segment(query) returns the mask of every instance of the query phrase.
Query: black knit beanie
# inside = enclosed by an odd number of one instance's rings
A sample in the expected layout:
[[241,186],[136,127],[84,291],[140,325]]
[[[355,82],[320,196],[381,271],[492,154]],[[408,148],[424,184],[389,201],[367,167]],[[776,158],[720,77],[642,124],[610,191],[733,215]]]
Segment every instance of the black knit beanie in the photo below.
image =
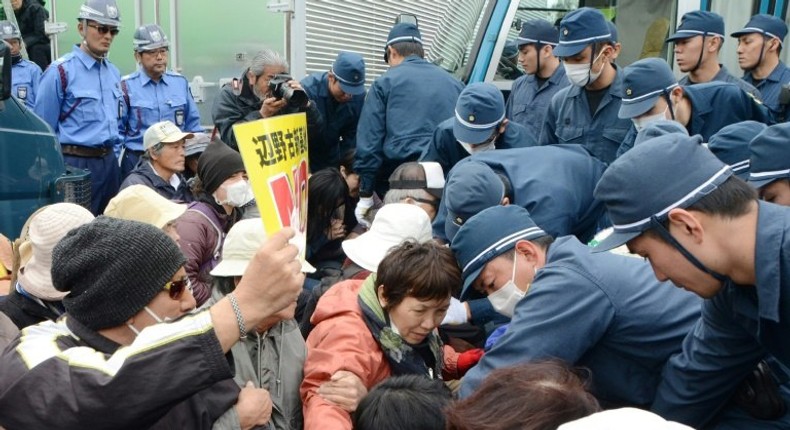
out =
[[201,181],[204,189],[209,195],[214,193],[224,181],[238,172],[246,170],[243,163],[240,153],[234,150],[224,143],[220,141],[214,141],[208,145],[206,149],[199,157],[198,162],[197,174]]
[[64,308],[72,317],[93,330],[115,327],[123,324],[147,305],[159,293],[186,261],[177,244],[161,230],[149,224],[100,216],[93,221],[70,231],[54,248],[51,271],[53,284],[57,290],[70,293],[63,299]]

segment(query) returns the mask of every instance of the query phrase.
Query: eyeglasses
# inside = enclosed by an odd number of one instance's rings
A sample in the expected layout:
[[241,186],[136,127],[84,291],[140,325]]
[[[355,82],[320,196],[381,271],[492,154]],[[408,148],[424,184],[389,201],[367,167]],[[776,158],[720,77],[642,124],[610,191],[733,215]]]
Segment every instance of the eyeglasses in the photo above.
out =
[[146,54],[155,57],[163,56],[167,56],[168,52],[169,52],[169,48],[161,48],[159,49],[143,51],[142,50],[142,54]]
[[192,292],[192,287],[188,277],[185,277],[181,279],[176,281],[171,281],[165,284],[164,290],[168,291],[170,298],[175,300],[179,300],[182,296],[184,292],[187,288]]
[[88,26],[96,29],[101,35],[105,35],[109,32],[112,36],[116,36],[119,32],[120,31],[119,29],[115,27],[111,27],[104,25],[87,24]]

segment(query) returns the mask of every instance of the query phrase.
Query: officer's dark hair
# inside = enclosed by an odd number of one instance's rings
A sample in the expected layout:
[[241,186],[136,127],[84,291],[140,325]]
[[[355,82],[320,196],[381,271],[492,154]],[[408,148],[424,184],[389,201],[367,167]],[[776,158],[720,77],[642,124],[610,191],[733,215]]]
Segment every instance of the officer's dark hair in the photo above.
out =
[[445,411],[448,430],[487,430],[508,429],[535,430],[556,429],[562,424],[590,415],[601,410],[599,403],[588,389],[589,372],[583,369],[571,369],[565,364],[559,361],[547,361],[527,363],[498,369],[493,371],[470,397],[455,403]]
[[[733,219],[747,214],[752,209],[752,203],[758,201],[758,196],[757,191],[743,180],[735,176],[731,176],[716,189],[707,195],[685,209],[689,211],[697,211],[711,216],[715,216],[727,219]],[[646,233],[663,240],[662,236],[650,229]],[[669,229],[669,221],[665,220],[661,223],[665,228]]]
[[390,45],[400,56],[405,57],[412,55],[416,55],[420,57],[420,58],[424,58],[424,49],[421,43],[413,42],[398,42]]
[[451,392],[441,380],[433,380],[421,375],[402,375],[388,378],[376,386],[362,399],[353,415],[353,429],[358,430],[396,430],[405,429],[428,430],[445,430],[445,418],[441,412],[451,401]]
[[[407,297],[412,297],[424,301],[449,299],[461,283],[461,272],[453,253],[449,248],[432,241],[421,243],[412,240],[408,240],[391,249],[378,265],[375,283],[376,290],[383,285],[382,295],[386,302],[385,310],[389,310],[397,306]],[[401,428],[410,428],[406,426]]]

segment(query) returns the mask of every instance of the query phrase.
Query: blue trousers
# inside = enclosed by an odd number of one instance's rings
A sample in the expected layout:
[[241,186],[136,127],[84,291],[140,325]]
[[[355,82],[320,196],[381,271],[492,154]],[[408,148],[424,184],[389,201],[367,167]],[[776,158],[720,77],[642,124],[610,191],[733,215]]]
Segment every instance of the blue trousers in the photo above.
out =
[[120,184],[120,171],[115,154],[111,150],[110,153],[101,158],[93,158],[64,155],[64,160],[65,164],[90,171],[91,189],[91,212],[97,216],[102,214],[109,200],[117,194]]

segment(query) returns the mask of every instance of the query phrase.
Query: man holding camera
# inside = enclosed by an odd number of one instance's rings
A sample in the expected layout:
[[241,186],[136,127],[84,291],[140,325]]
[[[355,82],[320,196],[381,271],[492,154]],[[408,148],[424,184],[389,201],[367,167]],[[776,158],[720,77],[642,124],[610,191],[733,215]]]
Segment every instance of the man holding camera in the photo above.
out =
[[320,142],[319,136],[322,134],[323,120],[314,103],[309,100],[300,83],[288,75],[288,61],[274,50],[266,48],[256,54],[241,80],[236,79],[223,86],[218,97],[215,101],[212,112],[214,122],[222,140],[234,149],[239,150],[232,128],[234,124],[291,113],[306,112],[307,118],[308,139],[310,166],[321,165],[315,161],[320,160],[326,149],[314,146],[313,142]]

